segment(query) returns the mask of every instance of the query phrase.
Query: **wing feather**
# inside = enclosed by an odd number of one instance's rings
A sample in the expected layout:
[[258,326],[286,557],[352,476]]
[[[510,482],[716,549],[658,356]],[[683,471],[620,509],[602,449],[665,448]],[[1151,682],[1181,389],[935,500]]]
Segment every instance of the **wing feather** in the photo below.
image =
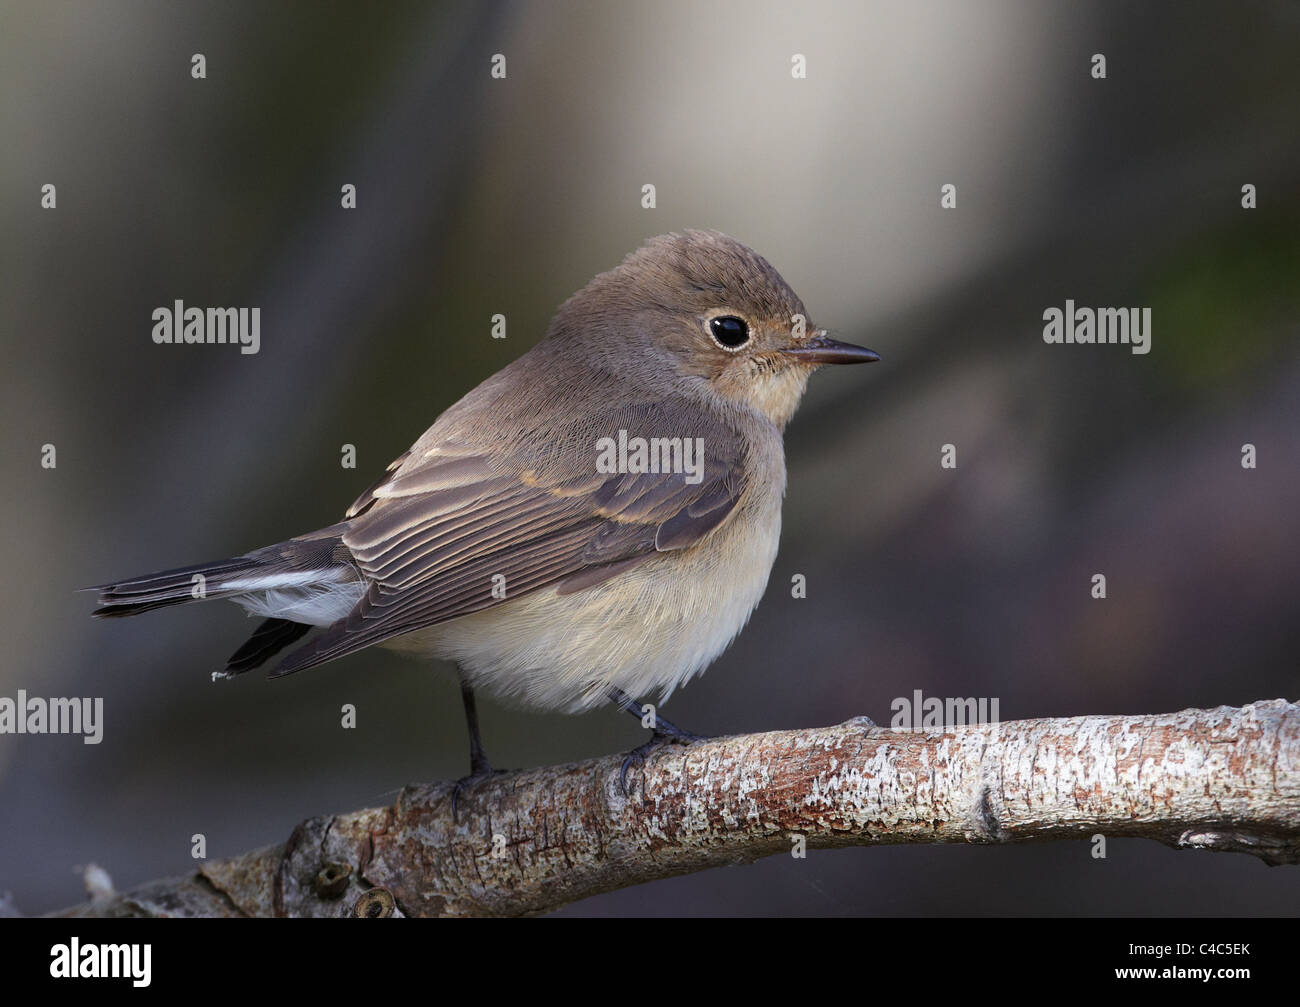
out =
[[[596,473],[593,451],[577,454],[577,434],[548,454],[536,451],[524,458],[500,445],[469,446],[462,440],[426,438],[389,468],[388,474],[365,492],[351,508],[341,540],[369,586],[351,613],[281,662],[272,675],[289,674],[388,639],[496,605],[503,600],[493,589],[495,575],[504,577],[506,600],[554,584],[565,594],[588,589],[630,569],[661,551],[689,548],[727,521],[749,484],[741,439],[717,419],[702,422],[701,440],[709,449],[693,479],[684,473]],[[641,415],[648,434],[667,428],[661,406],[619,412],[630,429]],[[574,458],[592,458],[588,468]]]

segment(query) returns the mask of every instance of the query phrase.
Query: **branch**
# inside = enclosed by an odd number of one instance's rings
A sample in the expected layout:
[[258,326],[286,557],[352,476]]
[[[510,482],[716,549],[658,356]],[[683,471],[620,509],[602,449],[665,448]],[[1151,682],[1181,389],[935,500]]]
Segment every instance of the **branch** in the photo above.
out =
[[460,793],[453,821],[450,783],[408,786],[394,806],[310,819],[298,825],[286,844],[200,865],[194,875],[149,883],[125,895],[100,888],[91,902],[59,912],[59,916],[493,916],[543,913],[599,892],[790,851],[795,836],[805,837],[808,849],[905,843],[999,843],[1137,836],[1184,848],[1247,852],[1271,864],[1300,864],[1300,706],[1278,700],[1163,715],[1031,720],[914,732],[876,728],[864,717],[832,727],[737,736],[659,750],[628,774],[629,797],[619,788],[622,755],[499,775],[469,784]]

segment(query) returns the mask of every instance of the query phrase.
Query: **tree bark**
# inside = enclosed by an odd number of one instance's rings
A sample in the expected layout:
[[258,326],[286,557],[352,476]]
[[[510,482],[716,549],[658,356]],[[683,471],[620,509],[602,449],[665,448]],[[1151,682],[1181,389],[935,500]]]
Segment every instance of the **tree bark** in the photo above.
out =
[[620,784],[623,755],[494,776],[469,783],[459,793],[453,818],[451,783],[410,785],[393,806],[310,819],[298,825],[285,844],[203,864],[190,876],[152,882],[126,894],[99,886],[90,902],[56,913],[60,916],[491,916],[539,914],[608,890],[794,850],[907,843],[999,843],[1140,836],[1181,848],[1246,852],[1273,864],[1300,864],[1300,706],[1275,699],[1245,706],[1154,715],[1044,719],[915,731],[877,728],[861,717],[833,727],[754,734],[661,748],[627,773],[627,795]]

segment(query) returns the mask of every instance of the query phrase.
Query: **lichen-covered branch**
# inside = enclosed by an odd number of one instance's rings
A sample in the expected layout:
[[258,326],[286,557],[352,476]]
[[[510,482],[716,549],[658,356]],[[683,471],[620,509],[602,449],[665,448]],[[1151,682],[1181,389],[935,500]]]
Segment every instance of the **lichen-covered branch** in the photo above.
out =
[[791,851],[800,836],[808,849],[902,843],[998,843],[1122,836],[1150,838],[1176,847],[1249,852],[1273,864],[1300,864],[1300,705],[1278,700],[1161,715],[1045,719],[913,732],[877,728],[863,717],[833,727],[763,733],[662,748],[628,774],[628,795],[619,784],[622,755],[495,776],[463,787],[452,815],[452,783],[409,786],[394,806],[311,819],[299,825],[285,844],[201,865],[194,875],[147,884],[127,894],[99,890],[92,901],[58,915],[288,916],[509,915],[542,913],[598,893],[656,879]]

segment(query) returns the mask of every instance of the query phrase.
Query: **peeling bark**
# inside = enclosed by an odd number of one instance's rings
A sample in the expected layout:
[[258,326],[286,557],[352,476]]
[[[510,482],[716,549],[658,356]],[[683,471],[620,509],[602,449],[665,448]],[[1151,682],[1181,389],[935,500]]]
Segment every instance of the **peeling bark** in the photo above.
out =
[[1162,715],[1031,720],[914,732],[879,728],[863,717],[832,727],[728,737],[657,751],[629,773],[627,796],[619,784],[622,755],[493,776],[462,788],[453,821],[450,782],[407,786],[394,806],[310,819],[298,825],[285,844],[202,864],[194,875],[149,883],[129,893],[105,893],[55,916],[490,916],[538,914],[608,890],[789,851],[796,836],[805,837],[808,849],[905,843],[1002,843],[1117,836],[1150,838],[1178,848],[1248,852],[1272,864],[1300,864],[1300,706],[1278,700]]

